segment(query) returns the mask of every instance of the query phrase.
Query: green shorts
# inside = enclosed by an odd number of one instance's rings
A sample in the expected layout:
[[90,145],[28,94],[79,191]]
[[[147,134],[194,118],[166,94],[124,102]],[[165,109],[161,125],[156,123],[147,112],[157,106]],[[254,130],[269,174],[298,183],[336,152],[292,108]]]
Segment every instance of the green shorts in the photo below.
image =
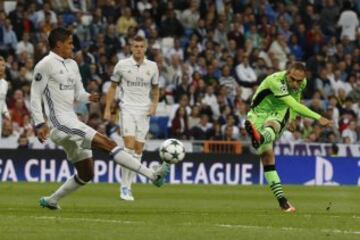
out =
[[[284,117],[276,112],[256,112],[252,110],[247,114],[247,120],[249,120],[255,127],[260,132],[264,130],[264,126],[267,121],[274,121],[278,122],[281,126],[281,130],[276,135],[276,140],[280,137],[284,128],[283,129],[283,124],[282,124]],[[260,154],[268,150],[272,150],[273,148],[273,143],[268,143],[266,144],[261,144],[257,149],[257,153]]]

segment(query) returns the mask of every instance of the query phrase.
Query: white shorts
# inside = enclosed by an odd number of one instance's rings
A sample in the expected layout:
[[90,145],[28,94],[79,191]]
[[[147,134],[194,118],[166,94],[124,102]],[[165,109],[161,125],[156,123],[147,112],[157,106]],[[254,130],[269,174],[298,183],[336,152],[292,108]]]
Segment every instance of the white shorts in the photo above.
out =
[[134,136],[136,141],[141,142],[145,142],[146,136],[149,130],[150,118],[147,114],[146,112],[137,113],[123,109],[122,108],[120,115],[120,127],[122,136]]
[[54,143],[63,147],[65,152],[66,152],[67,158],[70,162],[75,163],[92,157],[91,143],[94,137],[97,132],[92,128],[84,123],[78,120],[71,119],[70,121],[62,122],[52,128],[50,132],[50,138]]

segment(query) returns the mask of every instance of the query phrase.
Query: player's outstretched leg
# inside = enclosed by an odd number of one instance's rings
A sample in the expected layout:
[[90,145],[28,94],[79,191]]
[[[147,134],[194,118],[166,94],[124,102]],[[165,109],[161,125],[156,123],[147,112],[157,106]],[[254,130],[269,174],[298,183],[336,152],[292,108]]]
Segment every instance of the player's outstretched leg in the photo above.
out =
[[114,160],[116,162],[122,166],[127,168],[140,174],[148,178],[152,181],[154,185],[158,187],[162,186],[165,182],[165,179],[169,173],[170,169],[170,165],[164,162],[163,161],[162,165],[157,166],[153,169],[147,168],[147,167],[143,165],[133,157],[121,148],[120,147],[116,147],[112,149],[110,154]]
[[39,202],[41,207],[47,208],[52,210],[56,210],[61,209],[58,203],[61,199],[75,191],[81,187],[87,184],[92,179],[94,174],[93,169],[93,162],[91,158],[88,158],[75,163],[74,163],[77,173],[72,176],[51,195],[49,196],[41,197]]
[[109,152],[111,157],[113,158],[115,162],[122,166],[127,168],[146,177],[152,181],[154,185],[160,187],[165,183],[165,179],[169,173],[170,169],[170,165],[164,162],[162,165],[156,167],[156,169],[151,169],[142,164],[131,155],[122,148],[117,145],[114,141],[97,132],[92,141],[92,147]]

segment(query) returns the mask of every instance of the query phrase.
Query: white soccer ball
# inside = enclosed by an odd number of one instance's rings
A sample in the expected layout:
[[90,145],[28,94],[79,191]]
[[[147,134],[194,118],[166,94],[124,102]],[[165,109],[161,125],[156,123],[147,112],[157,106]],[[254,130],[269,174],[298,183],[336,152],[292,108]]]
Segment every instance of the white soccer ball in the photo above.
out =
[[185,149],[183,145],[179,140],[175,139],[166,139],[160,146],[159,152],[161,160],[171,164],[175,164],[183,160],[185,156]]

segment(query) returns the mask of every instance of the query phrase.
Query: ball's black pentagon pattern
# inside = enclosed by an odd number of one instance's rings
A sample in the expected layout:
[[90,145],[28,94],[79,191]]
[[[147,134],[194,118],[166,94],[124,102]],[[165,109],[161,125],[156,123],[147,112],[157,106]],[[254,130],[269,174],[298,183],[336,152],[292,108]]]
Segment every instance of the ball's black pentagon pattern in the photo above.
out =
[[179,140],[175,139],[168,139],[163,142],[160,146],[159,152],[161,160],[171,164],[175,164],[183,160],[183,159],[185,155],[185,149],[183,145]]

